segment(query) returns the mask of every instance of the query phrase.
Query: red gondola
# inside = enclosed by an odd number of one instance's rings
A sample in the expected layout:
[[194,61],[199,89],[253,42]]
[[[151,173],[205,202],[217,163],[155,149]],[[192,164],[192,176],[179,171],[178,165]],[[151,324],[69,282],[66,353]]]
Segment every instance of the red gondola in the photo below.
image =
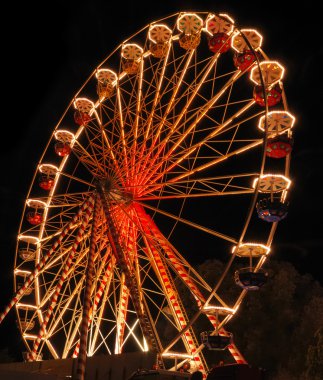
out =
[[[266,90],[268,107],[270,107],[274,106],[280,102],[282,95],[282,90],[279,84],[277,84],[272,87]],[[265,106],[264,94],[263,87],[260,85],[256,85],[254,88],[253,95],[254,99],[258,105],[263,106]]]
[[35,211],[31,211],[29,212],[28,212],[26,217],[28,222],[33,225],[38,225],[42,223],[43,219],[42,215],[40,214]]
[[69,155],[71,151],[71,147],[69,143],[61,141],[58,141],[55,145],[55,151],[58,156],[63,157]]
[[44,174],[39,177],[39,186],[43,189],[48,191],[52,189],[54,185],[54,178],[50,177],[52,176],[44,175]]
[[208,41],[209,50],[214,53],[224,53],[228,51],[230,49],[231,45],[231,40],[227,34],[225,33],[215,33]]
[[249,50],[245,50],[244,52],[240,53],[236,52],[233,58],[234,64],[239,70],[243,71],[248,70],[249,72],[254,62],[256,61],[257,57],[260,58],[260,54],[256,52]]
[[76,124],[81,125],[87,125],[91,118],[89,114],[85,112],[83,112],[76,110],[74,113],[74,120]]
[[291,138],[286,135],[280,135],[272,138],[269,138],[267,142],[266,153],[267,156],[273,158],[283,158],[290,154],[292,150],[293,141],[292,138]]

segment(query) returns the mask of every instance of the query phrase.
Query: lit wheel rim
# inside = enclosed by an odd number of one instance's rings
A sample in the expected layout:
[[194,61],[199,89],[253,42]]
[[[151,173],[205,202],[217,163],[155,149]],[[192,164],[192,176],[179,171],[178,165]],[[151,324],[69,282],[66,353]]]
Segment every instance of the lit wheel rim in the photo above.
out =
[[[179,47],[178,17],[184,26],[214,15],[206,13],[186,14],[180,13],[161,20],[173,31],[165,56],[158,60],[150,54],[149,25],[133,36],[136,44],[121,45],[99,66],[72,100],[55,129],[43,153],[29,191],[28,198],[44,205],[41,224],[32,227],[26,223],[27,204],[21,220],[15,266],[15,285],[17,291],[21,275],[28,277],[35,266],[46,260],[35,276],[31,294],[24,293],[16,306],[20,330],[27,349],[35,357],[56,358],[77,357],[86,266],[93,222],[97,223],[94,255],[95,277],[91,290],[91,305],[88,341],[88,356],[103,353],[117,353],[133,349],[148,350],[148,344],[142,333],[126,280],[126,272],[122,270],[109,239],[112,222],[115,227],[114,238],[120,246],[129,270],[134,276],[141,304],[149,310],[153,333],[166,367],[173,368],[167,358],[179,357],[174,351],[182,353],[184,360],[190,360],[206,374],[208,367],[198,337],[197,323],[191,326],[173,346],[171,339],[190,322],[176,285],[181,282],[197,302],[196,309],[231,310],[219,318],[205,312],[200,316],[209,320],[211,328],[226,334],[225,326],[247,293],[237,288],[235,303],[229,305],[221,284],[231,271],[226,271],[218,278],[214,295],[204,304],[212,289],[189,263],[193,253],[192,244],[199,238],[199,248],[212,243],[215,251],[227,253],[227,268],[234,270],[241,257],[229,254],[234,246],[243,244],[259,220],[254,209],[248,210],[250,203],[254,207],[260,186],[253,186],[254,180],[261,177],[267,170],[263,146],[267,137],[257,126],[260,118],[267,115],[266,109],[258,107],[252,98],[252,83],[248,75],[223,62],[221,55],[209,53],[205,39],[196,49],[186,50]],[[40,192],[36,178],[42,165],[51,162],[57,169],[54,186],[48,193]],[[108,74],[115,91],[109,98],[99,99],[95,91],[99,72]],[[134,76],[109,65],[117,57],[141,61]],[[53,158],[53,149],[57,136],[69,136],[72,152],[67,156]],[[97,190],[97,180],[105,186],[99,216],[93,217],[93,198]],[[276,223],[264,227],[259,244],[270,247],[276,228]],[[76,125],[72,118],[75,109],[90,115],[86,125]],[[238,363],[245,360],[233,343],[228,349]],[[280,174],[287,175],[289,168],[289,160],[281,160]],[[260,268],[265,260],[262,254],[253,259],[256,268]],[[22,249],[33,252],[33,259],[23,260]],[[283,101],[280,110],[287,112]],[[223,212],[231,216],[225,220]],[[213,216],[207,219],[206,212]],[[46,320],[50,308],[50,318]]]

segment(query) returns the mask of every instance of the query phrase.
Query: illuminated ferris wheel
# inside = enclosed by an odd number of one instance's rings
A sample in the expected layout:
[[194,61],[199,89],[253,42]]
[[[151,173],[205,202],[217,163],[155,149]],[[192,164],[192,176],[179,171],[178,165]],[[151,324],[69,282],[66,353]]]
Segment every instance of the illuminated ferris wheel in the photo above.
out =
[[[30,359],[78,357],[82,334],[87,336],[86,351],[88,356],[140,350],[158,352],[158,364],[169,369],[189,361],[192,370],[199,369],[206,375],[209,367],[204,354],[206,349],[228,349],[237,363],[246,361],[236,346],[228,324],[248,291],[260,288],[267,280],[263,265],[269,253],[278,222],[286,216],[290,181],[288,177],[294,118],[288,111],[283,85],[284,68],[262,51],[262,36],[254,29],[238,29],[229,15],[204,12],[192,13],[181,12],[151,23],[118,46],[94,71],[74,97],[56,126],[40,159],[28,193],[18,235],[14,273],[16,295],[1,317],[1,320],[15,306],[20,330]],[[216,257],[226,257],[225,271],[209,285],[190,262],[211,246]],[[235,299],[228,298],[222,285],[229,277],[236,289]],[[196,318],[192,320],[184,305],[184,297],[195,305]],[[200,318],[210,326],[205,332],[198,329]]]

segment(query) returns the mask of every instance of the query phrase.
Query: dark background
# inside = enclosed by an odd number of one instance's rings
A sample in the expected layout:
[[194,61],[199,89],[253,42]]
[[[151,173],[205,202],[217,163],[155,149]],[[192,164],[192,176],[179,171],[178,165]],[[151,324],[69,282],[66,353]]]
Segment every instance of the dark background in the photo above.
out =
[[[55,126],[71,99],[99,63],[124,40],[151,22],[179,11],[208,11],[216,13],[228,13],[240,28],[255,28],[264,36],[263,49],[270,58],[278,61],[286,68],[284,83],[290,111],[297,119],[294,129],[295,140],[291,163],[291,173],[292,185],[288,218],[279,224],[272,248],[274,259],[291,261],[301,273],[310,273],[323,284],[321,258],[323,254],[322,213],[322,167],[323,162],[322,139],[322,73],[323,45],[320,33],[322,6],[314,1],[303,2],[301,7],[294,2],[224,1],[172,1],[168,0],[151,2],[103,1],[46,1],[43,7],[29,2],[21,4],[11,3],[3,14],[9,23],[9,27],[2,24],[2,52],[1,165],[0,190],[1,199],[0,236],[0,305],[1,311],[10,300],[13,292],[13,273],[16,238],[26,196],[38,162]],[[15,324],[15,313],[12,309],[0,327],[0,348],[9,346],[10,350],[20,349],[20,339]]]

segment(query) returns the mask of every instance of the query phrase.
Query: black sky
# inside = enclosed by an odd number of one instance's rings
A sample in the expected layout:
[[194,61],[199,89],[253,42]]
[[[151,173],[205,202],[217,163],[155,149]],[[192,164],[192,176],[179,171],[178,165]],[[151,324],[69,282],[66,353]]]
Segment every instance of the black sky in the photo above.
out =
[[[322,167],[323,161],[322,138],[322,79],[323,45],[320,33],[322,5],[314,1],[304,1],[301,7],[294,2],[224,1],[152,1],[150,5],[136,1],[92,1],[46,1],[43,8],[31,2],[21,4],[11,3],[3,17],[8,19],[10,27],[2,25],[2,135],[0,192],[1,196],[0,305],[2,310],[10,299],[13,291],[13,273],[16,239],[24,202],[40,156],[50,137],[53,129],[73,96],[98,64],[125,39],[151,22],[179,11],[204,11],[229,13],[240,28],[255,28],[264,36],[263,49],[269,57],[278,61],[286,68],[284,84],[290,110],[297,118],[294,130],[295,141],[291,164],[292,185],[288,218],[279,224],[272,251],[277,258],[289,260],[303,273],[308,272],[323,283],[320,260],[323,253],[323,234]],[[3,325],[15,340],[14,310]],[[3,340],[0,345],[4,348],[7,335],[2,332]]]

